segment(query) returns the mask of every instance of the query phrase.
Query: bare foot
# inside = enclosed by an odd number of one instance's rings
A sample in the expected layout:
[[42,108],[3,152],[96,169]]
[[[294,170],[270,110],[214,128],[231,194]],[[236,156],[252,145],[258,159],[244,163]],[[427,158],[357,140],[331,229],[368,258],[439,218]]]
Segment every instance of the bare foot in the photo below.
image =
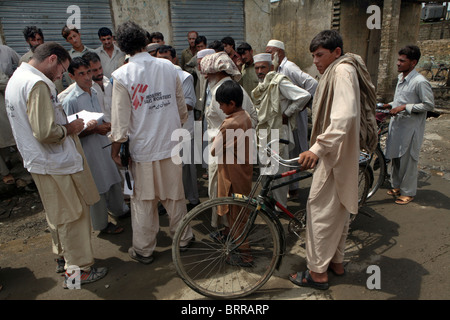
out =
[[340,276],[345,274],[345,270],[343,264],[344,263],[336,263],[330,262],[328,269],[330,270],[336,275]]

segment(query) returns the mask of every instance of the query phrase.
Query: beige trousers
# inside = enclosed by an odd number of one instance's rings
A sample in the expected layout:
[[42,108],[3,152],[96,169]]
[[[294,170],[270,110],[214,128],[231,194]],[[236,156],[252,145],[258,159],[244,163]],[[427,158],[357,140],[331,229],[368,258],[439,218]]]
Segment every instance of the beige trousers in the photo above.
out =
[[[132,241],[134,250],[139,254],[145,257],[151,256],[156,247],[157,241],[157,236],[160,227],[159,222],[159,216],[157,206],[159,200],[166,210],[169,216],[169,226],[170,234],[173,238],[177,227],[187,212],[186,203],[185,199],[177,200],[165,199],[167,200],[160,200],[156,199],[152,200],[138,200],[131,196],[130,206],[131,204],[131,218],[133,233]],[[181,246],[187,245],[187,244],[192,237],[192,231],[189,226],[182,237]]]
[[333,174],[331,173],[327,179],[321,187],[320,191],[312,198],[308,199],[307,208],[306,249],[307,266],[309,270],[319,273],[327,272],[329,262],[338,263],[342,263],[344,259],[345,244],[349,227],[349,220],[350,214],[340,202],[335,185]]

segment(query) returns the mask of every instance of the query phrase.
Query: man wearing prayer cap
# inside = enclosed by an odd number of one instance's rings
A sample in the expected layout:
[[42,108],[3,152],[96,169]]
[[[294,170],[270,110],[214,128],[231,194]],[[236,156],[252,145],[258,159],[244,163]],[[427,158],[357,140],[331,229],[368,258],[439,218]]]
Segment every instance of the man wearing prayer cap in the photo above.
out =
[[[267,130],[267,143],[276,138],[270,135],[272,129],[279,130],[279,139],[291,140],[292,129],[295,125],[296,114],[305,108],[311,97],[309,92],[295,85],[283,74],[273,71],[274,67],[272,63],[272,58],[270,53],[263,53],[254,56],[255,67],[255,71],[260,82],[256,88],[252,91],[252,95],[258,115],[257,135],[259,139],[264,139],[266,136],[262,130]],[[273,195],[276,200],[286,207],[287,201],[288,186],[273,190]],[[289,154],[287,145],[280,145],[279,155],[283,158],[288,158]],[[285,166],[278,165],[278,173],[282,173],[288,170]]]
[[[226,119],[226,114],[220,109],[220,105],[215,98],[215,94],[217,90],[224,82],[233,80],[238,82],[241,78],[241,74],[234,63],[225,51],[205,56],[200,63],[202,72],[207,79],[211,95],[211,102],[205,105],[205,114],[208,130],[208,142],[212,142],[212,138],[216,136],[222,123]],[[208,172],[209,176],[208,181],[208,190],[210,198],[217,198],[217,172],[218,166],[212,157],[208,163]],[[250,97],[241,86],[244,95],[242,107],[249,115],[251,119],[253,128],[255,128],[257,123],[257,114]],[[213,213],[213,227],[217,227],[217,215]],[[226,226],[226,219],[222,219]]]
[[157,55],[157,49],[160,48],[161,45],[160,44],[155,42],[156,43],[151,43],[146,46],[146,50],[151,56],[156,57]]
[[[318,82],[308,74],[304,72],[294,63],[288,60],[285,54],[285,46],[283,42],[279,40],[273,39],[268,42],[266,49],[266,53],[271,53],[274,66],[274,70],[286,76],[296,85],[303,89],[307,90],[311,95],[311,100],[307,107],[310,107]],[[296,128],[294,131],[295,148],[290,153],[290,157],[295,157],[302,152],[308,150],[308,114],[307,109],[297,114],[296,123]],[[298,183],[289,184],[290,194],[294,196],[298,196]],[[295,179],[295,176],[290,177]]]

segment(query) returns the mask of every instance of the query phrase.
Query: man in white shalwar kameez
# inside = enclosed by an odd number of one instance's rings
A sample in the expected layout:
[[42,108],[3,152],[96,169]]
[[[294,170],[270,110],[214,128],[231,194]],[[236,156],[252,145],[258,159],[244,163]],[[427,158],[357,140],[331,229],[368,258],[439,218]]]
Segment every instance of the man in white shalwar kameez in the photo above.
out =
[[293,273],[288,277],[294,284],[324,290],[329,288],[327,269],[338,275],[344,275],[345,271],[343,265],[344,253],[349,224],[349,215],[358,213],[358,173],[360,146],[372,151],[376,147],[377,139],[374,107],[376,102],[375,89],[362,60],[359,56],[348,53],[344,55],[342,38],[336,30],[324,30],[311,41],[310,48],[318,71],[322,74],[313,103],[313,127],[311,137],[311,146],[309,150],[300,154],[299,163],[305,170],[315,168],[307,204],[306,249],[307,271]]
[[391,179],[392,189],[388,191],[388,194],[396,197],[395,204],[406,205],[413,200],[417,191],[418,165],[419,155],[424,135],[427,112],[434,110],[434,98],[431,84],[420,74],[415,69],[421,55],[420,50],[417,46],[406,46],[400,50],[397,65],[400,73],[394,97],[394,101],[387,105],[392,108],[389,114],[393,115],[390,122],[388,138],[386,144],[386,159],[392,159],[392,166]]
[[[146,52],[146,31],[133,22],[126,22],[117,29],[117,42],[121,50],[130,55],[129,62],[113,72],[113,91],[111,113],[111,124],[112,156],[117,164],[121,164],[119,152],[121,144],[128,140],[131,159],[131,172],[134,179],[133,193],[131,197],[131,217],[133,233],[133,242],[128,252],[131,258],[145,264],[151,263],[153,259],[152,255],[156,247],[156,239],[159,229],[158,200],[162,203],[169,216],[169,227],[172,237],[183,216],[187,213],[182,178],[182,167],[180,159],[172,159],[171,155],[178,142],[171,140],[172,133],[180,128],[187,119],[188,114],[183,94],[181,82],[174,66],[170,61],[153,57]],[[182,237],[181,246],[188,246],[194,236],[189,228]]]

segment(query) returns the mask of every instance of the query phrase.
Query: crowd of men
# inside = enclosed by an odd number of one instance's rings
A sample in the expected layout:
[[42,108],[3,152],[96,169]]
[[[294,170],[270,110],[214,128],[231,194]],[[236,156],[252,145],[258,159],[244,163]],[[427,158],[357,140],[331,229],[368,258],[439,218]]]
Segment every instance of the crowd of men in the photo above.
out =
[[[17,144],[25,168],[31,173],[43,203],[52,237],[58,272],[65,272],[70,265],[81,268],[81,284],[99,280],[107,274],[107,267],[95,267],[90,232],[91,228],[106,234],[120,234],[124,229],[108,220],[110,215],[116,218],[131,216],[133,240],[128,252],[132,259],[145,264],[152,263],[159,226],[159,215],[166,210],[170,223],[169,229],[172,235],[185,214],[200,203],[197,181],[197,167],[193,161],[182,161],[197,152],[193,137],[196,121],[208,135],[201,152],[210,144],[227,117],[215,95],[223,84],[231,81],[242,89],[242,108],[250,119],[249,124],[257,133],[277,130],[279,138],[291,141],[291,146],[279,146],[282,158],[297,157],[304,170],[315,169],[307,206],[307,254],[308,270],[288,276],[293,283],[320,289],[328,289],[327,270],[344,275],[343,259],[350,214],[357,214],[358,157],[360,149],[373,150],[376,145],[375,90],[363,61],[359,56],[344,52],[342,39],[338,32],[325,30],[312,39],[310,50],[322,79],[318,82],[286,57],[285,44],[279,40],[269,40],[264,53],[254,54],[252,46],[244,41],[237,47],[232,37],[210,42],[193,30],[187,34],[188,47],[181,52],[179,61],[175,48],[165,44],[163,33],[149,33],[132,21],[119,25],[114,35],[109,28],[100,28],[98,35],[101,46],[94,50],[85,46],[79,29],[64,26],[60,35],[72,46],[69,52],[56,42],[45,42],[42,29],[26,26],[24,36],[31,49],[22,58],[7,46],[0,46],[1,56],[0,75],[5,95],[1,97],[2,149]],[[420,87],[419,94],[411,98],[399,93],[389,106],[400,121],[394,121],[388,152],[395,160],[392,195],[398,196],[396,204],[407,204],[416,193],[417,148],[423,135],[424,115],[434,104],[430,85],[413,69],[421,57],[417,47],[411,46],[399,52],[401,64],[398,89],[405,85]],[[124,198],[121,150],[124,144],[128,145],[131,158],[130,169],[133,182],[129,206]],[[208,180],[208,194],[210,198],[218,197],[218,165],[212,157],[203,160],[204,178]],[[288,197],[298,197],[298,183],[273,191],[274,198],[286,208]],[[189,135],[183,142],[183,155],[172,154],[178,143],[171,139],[172,132],[184,128]],[[79,115],[70,123],[67,117],[84,111],[104,114],[101,119],[85,121]],[[188,228],[182,238],[181,250],[187,250],[196,239]],[[15,183],[2,158],[0,162],[4,183]],[[312,108],[313,128],[309,137],[307,108]],[[216,226],[229,223],[218,214],[213,221]],[[402,127],[401,143],[395,138]],[[71,274],[66,272],[65,287]],[[287,169],[278,166],[279,174]],[[413,95],[414,90],[408,87],[407,92]],[[414,130],[404,129],[414,124]]]

